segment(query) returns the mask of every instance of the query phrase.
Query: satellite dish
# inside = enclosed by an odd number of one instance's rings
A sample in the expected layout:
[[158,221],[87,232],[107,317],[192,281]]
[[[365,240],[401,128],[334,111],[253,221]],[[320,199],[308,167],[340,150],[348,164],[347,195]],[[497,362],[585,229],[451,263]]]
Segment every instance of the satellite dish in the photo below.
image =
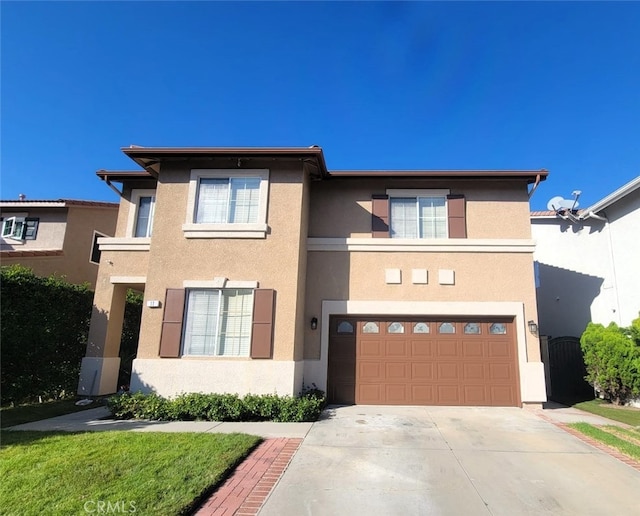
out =
[[551,211],[556,211],[560,208],[560,204],[564,199],[560,196],[556,196],[549,200],[547,204],[547,209]]
[[578,207],[579,203],[576,199],[567,200],[560,196],[554,196],[547,204],[547,209],[552,211],[569,210],[574,210]]

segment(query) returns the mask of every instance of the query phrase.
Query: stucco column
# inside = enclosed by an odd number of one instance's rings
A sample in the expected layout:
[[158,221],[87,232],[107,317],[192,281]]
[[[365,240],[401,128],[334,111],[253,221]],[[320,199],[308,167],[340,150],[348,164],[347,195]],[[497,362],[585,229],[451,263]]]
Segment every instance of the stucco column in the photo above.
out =
[[120,362],[119,353],[126,301],[127,286],[120,284],[109,284],[96,290],[87,345],[86,354],[82,361],[78,391],[79,395],[96,396],[117,392],[117,384]]

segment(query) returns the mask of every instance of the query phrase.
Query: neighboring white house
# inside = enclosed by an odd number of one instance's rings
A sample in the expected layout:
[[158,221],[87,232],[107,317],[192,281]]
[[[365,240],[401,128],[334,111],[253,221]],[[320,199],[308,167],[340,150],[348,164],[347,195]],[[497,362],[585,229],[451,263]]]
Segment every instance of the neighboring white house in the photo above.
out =
[[640,311],[640,175],[633,180],[588,208],[573,212],[569,210],[531,212],[532,235],[537,244],[534,256],[537,266],[537,297],[540,333],[552,337],[569,336],[580,337],[589,321],[606,325],[612,321],[627,327]]

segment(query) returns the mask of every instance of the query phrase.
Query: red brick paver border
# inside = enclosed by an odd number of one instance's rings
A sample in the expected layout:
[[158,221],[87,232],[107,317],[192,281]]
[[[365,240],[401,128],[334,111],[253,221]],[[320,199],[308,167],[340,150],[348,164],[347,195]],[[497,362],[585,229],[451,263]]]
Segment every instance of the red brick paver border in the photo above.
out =
[[233,473],[195,513],[196,516],[212,516],[253,515],[257,514],[260,508],[288,465],[291,459],[301,444],[302,439],[276,438],[263,441],[236,469]]
[[640,471],[640,462],[637,461],[621,453],[616,449],[591,438],[568,426],[567,424],[558,422],[550,418],[543,414],[538,414],[542,419],[560,428],[583,441],[584,442],[610,455],[631,467],[639,471]]

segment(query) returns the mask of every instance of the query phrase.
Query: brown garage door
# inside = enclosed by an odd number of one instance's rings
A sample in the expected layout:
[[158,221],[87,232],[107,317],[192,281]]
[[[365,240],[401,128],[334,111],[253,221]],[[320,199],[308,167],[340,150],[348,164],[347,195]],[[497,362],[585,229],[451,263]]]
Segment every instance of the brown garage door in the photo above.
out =
[[328,371],[328,396],[331,403],[400,405],[516,406],[520,405],[516,348],[513,321],[498,318],[430,319],[368,317],[358,318],[333,316],[331,320]]

